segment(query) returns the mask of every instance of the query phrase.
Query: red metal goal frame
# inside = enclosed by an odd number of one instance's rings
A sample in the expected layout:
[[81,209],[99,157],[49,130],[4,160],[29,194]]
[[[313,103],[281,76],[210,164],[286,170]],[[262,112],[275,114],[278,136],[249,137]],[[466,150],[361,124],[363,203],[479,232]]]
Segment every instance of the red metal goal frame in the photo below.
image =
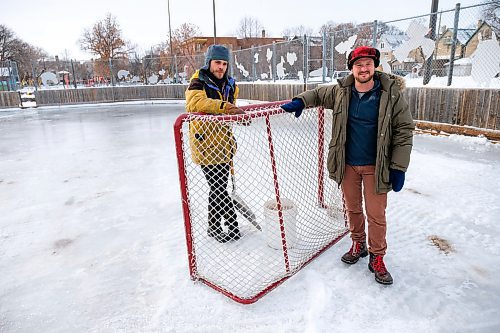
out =
[[[347,232],[343,233],[338,237],[322,248],[301,266],[301,268],[292,274],[288,275],[273,283],[251,298],[242,298],[197,275],[196,254],[193,245],[191,219],[188,201],[187,184],[184,153],[183,148],[183,139],[182,127],[187,118],[193,115],[208,115],[199,113],[195,114],[184,113],[177,118],[174,124],[174,134],[178,167],[186,240],[190,275],[192,280],[198,280],[237,302],[244,304],[250,304],[255,302],[275,288],[312,261],[345,236]],[[279,107],[290,100],[276,102],[256,104],[240,107],[245,111],[251,111],[244,115],[213,115],[217,120],[234,122],[243,121],[250,119],[264,117],[267,125],[267,135],[269,147],[269,152],[272,165],[276,199],[282,239],[282,243],[286,272],[290,274],[288,255],[283,217],[281,198],[277,173],[277,168],[274,153],[274,148],[270,118],[272,116],[284,113],[286,112]],[[325,124],[324,111],[323,107],[317,108],[318,116],[318,176],[318,203],[321,208],[327,208],[324,196],[324,156],[325,152],[324,145],[324,128]]]

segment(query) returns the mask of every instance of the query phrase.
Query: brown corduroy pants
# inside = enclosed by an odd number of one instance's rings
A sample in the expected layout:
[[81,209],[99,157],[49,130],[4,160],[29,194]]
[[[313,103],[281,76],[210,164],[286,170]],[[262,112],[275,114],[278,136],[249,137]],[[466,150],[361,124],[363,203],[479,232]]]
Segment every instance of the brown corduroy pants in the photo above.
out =
[[365,223],[366,219],[363,210],[363,196],[365,205],[368,224],[368,251],[376,255],[385,255],[387,247],[386,238],[386,219],[387,193],[377,194],[375,188],[375,165],[357,166],[346,165],[344,177],[342,184],[342,190],[344,198],[351,237],[353,241],[366,242]]

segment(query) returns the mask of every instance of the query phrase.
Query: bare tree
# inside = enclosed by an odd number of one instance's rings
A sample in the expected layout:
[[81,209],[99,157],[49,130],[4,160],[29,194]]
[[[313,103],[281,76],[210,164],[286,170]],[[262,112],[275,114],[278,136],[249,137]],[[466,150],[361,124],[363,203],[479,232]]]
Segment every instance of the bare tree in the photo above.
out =
[[482,2],[486,5],[483,8],[482,12],[482,16],[484,17],[485,22],[486,22],[490,25],[497,35],[500,33],[500,2],[498,1],[491,2],[488,0]]
[[336,40],[340,42],[345,40],[356,33],[356,28],[354,23],[337,23],[330,21],[320,27],[320,32],[322,35],[324,31],[325,32],[330,35],[334,35]]
[[380,38],[382,34],[397,35],[403,35],[404,33],[404,31],[399,28],[398,27],[393,25],[389,25],[383,22],[379,22],[377,28],[377,38]]
[[16,37],[15,33],[11,29],[4,25],[0,25],[0,60],[11,60],[16,61],[21,79],[31,77],[32,71],[32,64],[36,62],[39,59],[47,56],[45,51],[38,47],[33,46]]
[[[343,42],[347,41],[349,37],[350,37],[356,34],[358,30],[353,22],[347,23],[336,23],[332,21],[328,21],[327,23],[321,26],[320,31],[321,34],[326,33],[328,37],[328,41],[331,41],[332,37],[334,42],[334,47]],[[344,70],[346,67],[346,58],[345,54],[336,52],[334,50],[334,64],[332,64],[332,70]]]
[[172,34],[172,42],[173,46],[174,54],[181,55],[188,55],[193,53],[192,50],[187,49],[184,42],[196,36],[200,36],[201,32],[200,28],[196,25],[191,23],[183,23],[180,27],[174,30]]
[[262,32],[265,28],[264,27],[260,22],[259,20],[253,17],[244,17],[244,18],[240,20],[239,27],[237,31],[237,34],[239,38],[245,38],[260,37]]
[[[194,37],[201,35],[201,30],[197,25],[190,23],[184,23],[172,32],[172,48],[174,55],[170,55],[170,47],[166,48],[161,60],[161,61],[165,68],[171,68],[170,61],[175,54],[177,57],[177,65],[180,71],[182,71],[186,65],[191,72],[200,64],[196,60],[196,50],[192,49],[193,43],[184,43]],[[169,45],[168,42],[164,45]]]
[[16,57],[19,54],[21,41],[15,36],[14,32],[4,25],[0,25],[0,60],[4,60]]
[[292,27],[290,27],[283,30],[282,35],[285,37],[291,38],[296,37],[300,37],[305,35],[309,35],[308,36],[313,34],[313,29],[302,25],[298,26]]
[[128,43],[122,38],[122,32],[115,17],[114,18],[109,12],[104,19],[94,24],[94,26],[90,29],[85,29],[85,30],[80,40],[81,49],[85,51],[89,51],[104,60],[112,59],[125,58],[132,50]]

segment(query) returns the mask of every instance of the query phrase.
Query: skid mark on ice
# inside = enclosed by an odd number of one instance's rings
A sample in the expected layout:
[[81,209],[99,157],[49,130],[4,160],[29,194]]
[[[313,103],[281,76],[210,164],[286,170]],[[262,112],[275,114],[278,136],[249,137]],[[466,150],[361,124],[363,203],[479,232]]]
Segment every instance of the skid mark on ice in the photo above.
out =
[[448,254],[455,251],[451,243],[445,239],[442,238],[436,235],[432,235],[428,236],[428,238],[432,243],[435,246],[441,251],[445,253],[446,254]]
[[[412,304],[426,304],[426,307],[418,310],[422,316],[431,316],[446,305],[446,297],[433,294],[439,290],[429,291],[426,286],[436,285],[436,280],[442,279],[444,285],[449,272],[442,271],[442,267],[448,266],[445,261],[455,261],[455,258],[447,258],[437,250],[427,238],[436,222],[433,216],[434,212],[428,209],[428,204],[416,199],[414,193],[409,193],[396,198],[389,204],[387,217],[388,225],[387,239],[388,245],[386,264],[389,270],[393,275],[398,295],[395,301],[401,309],[412,310]],[[418,285],[405,285],[407,280],[418,280]],[[431,199],[426,197],[424,201]]]
[[67,247],[72,244],[74,240],[67,238],[62,238],[64,239],[60,239],[55,242],[54,243],[54,247],[57,249],[61,249]]
[[73,205],[75,201],[75,197],[73,196],[71,196],[64,204],[64,205],[69,206]]
[[[486,287],[496,289],[488,262],[493,266],[499,251],[499,244],[491,237],[499,231],[491,221],[484,221],[492,230],[487,230],[480,222],[483,207],[496,207],[495,192],[480,188],[463,186],[463,191],[441,188],[445,195],[426,196],[423,191],[408,190],[390,194],[387,213],[388,227],[388,253],[386,263],[395,280],[398,297],[394,299],[398,308],[407,311],[415,311],[416,315],[434,319],[436,324],[435,329],[439,331],[446,328],[447,322],[453,319],[456,327],[466,327],[474,319],[472,314],[481,312],[473,302],[469,314],[459,314],[453,304],[479,298],[478,291]],[[477,249],[481,249],[481,265],[476,262]],[[418,304],[427,304],[424,308],[418,309]],[[469,209],[471,201],[473,209]],[[410,285],[407,281],[415,281]]]
[[411,188],[407,187],[409,188],[405,188],[407,189],[405,190],[415,194],[425,196],[430,196],[427,194],[423,193],[418,190]]

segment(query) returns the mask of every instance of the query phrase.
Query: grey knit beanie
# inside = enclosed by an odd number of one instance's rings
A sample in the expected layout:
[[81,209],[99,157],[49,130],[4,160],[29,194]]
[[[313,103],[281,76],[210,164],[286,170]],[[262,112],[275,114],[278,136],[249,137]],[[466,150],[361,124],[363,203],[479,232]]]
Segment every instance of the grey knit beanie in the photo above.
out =
[[211,60],[223,60],[229,62],[230,57],[229,50],[225,47],[221,45],[213,44],[215,45],[210,45],[208,49],[207,50],[205,57],[205,65],[207,66],[209,65]]

